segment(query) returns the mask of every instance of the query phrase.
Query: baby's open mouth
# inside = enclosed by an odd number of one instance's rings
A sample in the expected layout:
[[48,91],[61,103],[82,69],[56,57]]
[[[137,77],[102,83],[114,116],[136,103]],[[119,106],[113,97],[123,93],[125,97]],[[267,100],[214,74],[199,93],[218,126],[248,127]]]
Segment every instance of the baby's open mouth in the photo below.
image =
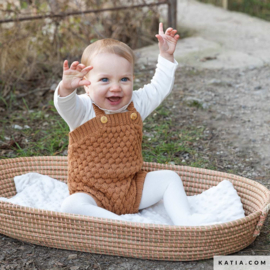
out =
[[109,97],[108,99],[112,102],[118,101],[122,98],[120,97]]

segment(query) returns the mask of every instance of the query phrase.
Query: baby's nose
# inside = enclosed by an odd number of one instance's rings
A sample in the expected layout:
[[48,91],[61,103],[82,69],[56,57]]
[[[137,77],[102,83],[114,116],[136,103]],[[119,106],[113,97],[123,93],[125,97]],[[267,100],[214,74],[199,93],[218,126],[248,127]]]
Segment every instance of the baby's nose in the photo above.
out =
[[119,91],[121,91],[121,86],[118,84],[114,84],[110,89],[110,91],[114,92]]

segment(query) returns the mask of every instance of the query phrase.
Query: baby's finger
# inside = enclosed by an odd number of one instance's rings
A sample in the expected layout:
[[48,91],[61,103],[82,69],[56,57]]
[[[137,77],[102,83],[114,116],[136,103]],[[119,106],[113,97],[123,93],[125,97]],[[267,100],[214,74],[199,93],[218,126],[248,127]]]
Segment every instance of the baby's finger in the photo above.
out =
[[79,63],[80,62],[76,61],[72,63],[70,67],[70,69],[75,70],[76,70],[77,66]]
[[171,27],[167,29],[165,33],[167,35],[171,35],[171,33],[173,29],[173,27],[172,29]]
[[164,34],[163,27],[163,25],[161,21],[159,24],[159,35]]
[[93,66],[88,66],[82,70],[81,73],[83,73],[83,75],[86,75],[92,68],[93,70]]
[[92,83],[90,81],[85,79],[86,80],[82,80],[79,82],[79,86],[89,85]]
[[77,71],[81,71],[85,66],[86,65],[80,64],[79,64],[76,69]]
[[64,71],[69,69],[68,65],[68,61],[66,59],[63,63],[63,69]]

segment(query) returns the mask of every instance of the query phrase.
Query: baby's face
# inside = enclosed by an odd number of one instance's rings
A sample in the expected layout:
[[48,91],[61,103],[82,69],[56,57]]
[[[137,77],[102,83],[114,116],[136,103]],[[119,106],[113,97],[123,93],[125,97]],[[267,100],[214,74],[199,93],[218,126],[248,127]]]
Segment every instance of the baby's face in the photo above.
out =
[[114,54],[106,53],[102,53],[97,55],[92,59],[91,65],[93,68],[87,75],[87,79],[92,83],[88,86],[85,86],[85,91],[89,94],[91,98],[99,107],[110,110],[115,110],[119,109],[128,104],[132,96],[133,86],[133,65],[124,58]]

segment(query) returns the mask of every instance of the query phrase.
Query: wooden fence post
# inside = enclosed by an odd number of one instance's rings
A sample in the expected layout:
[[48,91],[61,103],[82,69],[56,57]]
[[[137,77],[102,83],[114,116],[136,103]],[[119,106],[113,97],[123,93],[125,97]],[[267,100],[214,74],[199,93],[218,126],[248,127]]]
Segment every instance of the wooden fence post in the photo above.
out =
[[177,0],[168,0],[168,23],[167,21],[168,25],[167,28],[172,27],[173,29],[177,29]]
[[228,0],[222,0],[222,6],[224,9],[228,9]]

